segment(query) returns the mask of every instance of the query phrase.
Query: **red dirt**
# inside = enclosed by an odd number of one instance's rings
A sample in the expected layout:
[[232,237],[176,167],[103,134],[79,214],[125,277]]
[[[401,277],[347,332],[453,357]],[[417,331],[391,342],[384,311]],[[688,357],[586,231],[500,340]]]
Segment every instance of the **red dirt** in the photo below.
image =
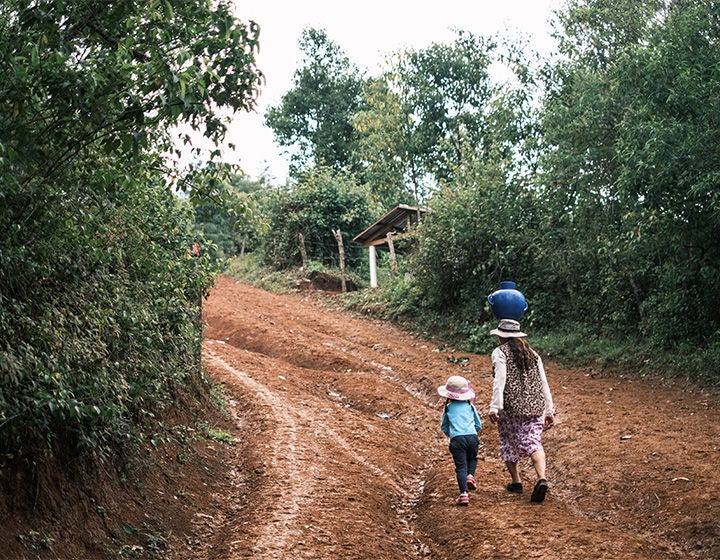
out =
[[[510,480],[498,455],[497,432],[485,415],[492,385],[489,357],[448,351],[390,325],[333,310],[311,293],[277,295],[220,276],[203,310],[207,326],[203,364],[210,377],[224,385],[231,421],[218,424],[235,440],[231,444],[207,439],[195,445],[197,456],[180,464],[173,449],[163,449],[165,477],[148,478],[143,502],[131,513],[108,499],[103,525],[118,528],[124,515],[131,525],[149,527],[132,550],[129,535],[114,535],[110,548],[136,554],[132,557],[212,560],[325,558],[390,559],[532,558],[537,559],[720,559],[720,492],[716,472],[720,452],[719,395],[692,385],[606,376],[562,368],[546,359],[546,368],[557,411],[556,426],[544,433],[550,490],[544,504],[530,504],[529,493],[510,495],[503,486]],[[457,490],[446,438],[439,430],[442,402],[435,389],[454,373],[471,379],[483,421],[476,490],[467,509],[454,506]],[[60,552],[72,550],[58,536],[51,552],[35,551],[21,558],[66,558]],[[163,529],[162,550],[153,550],[148,534]],[[526,487],[534,483],[530,462],[522,463]],[[84,554],[75,552],[81,558],[121,557]]]

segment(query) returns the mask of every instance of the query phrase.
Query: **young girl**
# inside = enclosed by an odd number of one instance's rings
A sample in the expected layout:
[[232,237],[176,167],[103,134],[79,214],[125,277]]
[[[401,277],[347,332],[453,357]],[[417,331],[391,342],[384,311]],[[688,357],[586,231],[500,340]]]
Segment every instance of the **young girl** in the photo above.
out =
[[460,494],[456,501],[458,505],[467,506],[469,502],[469,490],[476,490],[476,485],[474,476],[477,465],[477,457],[479,446],[479,439],[477,433],[481,428],[481,422],[478,414],[474,406],[470,401],[474,401],[475,393],[471,388],[468,380],[461,376],[451,376],[446,383],[437,389],[438,394],[447,399],[442,416],[441,425],[442,432],[450,438],[449,449],[453,458]]
[[521,331],[519,323],[511,319],[501,319],[498,327],[489,333],[499,337],[500,345],[492,351],[493,375],[493,392],[489,412],[490,422],[497,423],[501,457],[505,462],[512,480],[506,487],[509,492],[522,493],[523,488],[518,469],[518,463],[522,457],[530,457],[537,475],[537,481],[531,496],[531,502],[542,502],[548,490],[548,484],[545,477],[546,459],[541,440],[543,428],[550,428],[554,423],[554,410],[552,398],[541,359],[523,338],[528,336]]

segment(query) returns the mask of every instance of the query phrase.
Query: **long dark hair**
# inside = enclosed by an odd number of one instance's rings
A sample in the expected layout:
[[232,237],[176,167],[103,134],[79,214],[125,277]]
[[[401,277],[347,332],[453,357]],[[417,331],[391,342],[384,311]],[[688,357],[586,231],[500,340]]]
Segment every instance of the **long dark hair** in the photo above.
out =
[[526,371],[534,367],[537,362],[536,355],[528,343],[522,338],[516,337],[506,339],[515,362],[519,367]]

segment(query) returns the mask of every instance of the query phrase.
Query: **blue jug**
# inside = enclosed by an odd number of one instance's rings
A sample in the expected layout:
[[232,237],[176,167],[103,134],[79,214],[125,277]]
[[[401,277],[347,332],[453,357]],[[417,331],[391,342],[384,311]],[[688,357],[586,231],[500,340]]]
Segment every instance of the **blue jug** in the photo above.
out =
[[515,289],[516,284],[511,281],[502,281],[500,289],[487,296],[487,300],[490,306],[491,311],[496,319],[513,319],[518,321],[524,312],[528,309],[528,305],[523,294],[519,291]]

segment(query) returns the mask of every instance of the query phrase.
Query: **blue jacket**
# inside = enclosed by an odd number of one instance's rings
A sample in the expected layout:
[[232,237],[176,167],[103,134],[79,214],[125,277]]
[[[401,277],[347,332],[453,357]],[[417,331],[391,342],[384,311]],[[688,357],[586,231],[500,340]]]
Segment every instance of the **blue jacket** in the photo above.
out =
[[441,430],[450,438],[461,435],[476,435],[481,428],[481,421],[475,407],[468,401],[449,400],[444,409],[441,424]]

